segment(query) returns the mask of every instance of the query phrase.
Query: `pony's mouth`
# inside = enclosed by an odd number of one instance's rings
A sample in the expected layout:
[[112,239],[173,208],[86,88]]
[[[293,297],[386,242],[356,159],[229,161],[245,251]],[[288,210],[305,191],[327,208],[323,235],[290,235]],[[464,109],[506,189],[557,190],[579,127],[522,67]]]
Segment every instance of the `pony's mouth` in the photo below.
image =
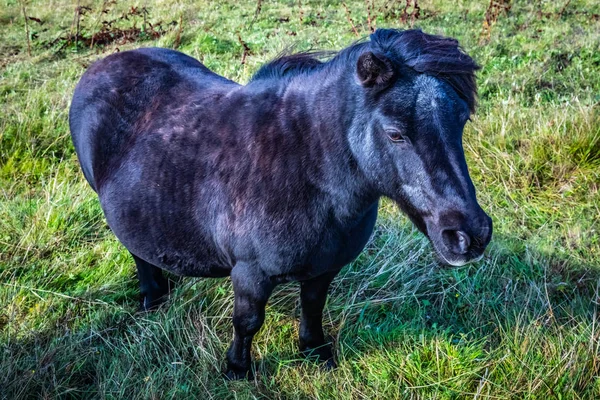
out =
[[468,258],[462,259],[456,259],[450,260],[441,252],[436,249],[436,254],[441,262],[447,266],[456,267],[461,267],[469,264],[478,262],[483,259],[484,255],[483,253],[473,258],[467,259]]

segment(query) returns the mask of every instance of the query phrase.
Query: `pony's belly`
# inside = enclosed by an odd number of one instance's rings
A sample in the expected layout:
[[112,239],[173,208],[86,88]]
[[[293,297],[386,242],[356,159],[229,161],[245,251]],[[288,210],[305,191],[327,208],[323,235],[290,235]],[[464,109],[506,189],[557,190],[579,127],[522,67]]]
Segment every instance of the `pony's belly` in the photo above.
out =
[[139,192],[132,196],[121,187],[119,191],[112,191],[110,182],[99,195],[102,208],[109,226],[121,243],[132,253],[150,263],[165,270],[181,276],[208,277],[221,277],[228,276],[231,270],[231,265],[226,256],[214,245],[214,241],[205,231],[206,227],[200,226],[186,209],[169,206],[161,206],[160,200],[146,196]]
[[[184,231],[178,231],[176,226],[163,230],[167,232],[162,239],[156,237],[154,233],[155,229],[151,226],[142,226],[138,224],[131,226],[124,223],[108,223],[119,240],[131,253],[160,268],[180,276],[201,277],[224,277],[230,274],[231,268],[227,261],[219,255],[216,248],[205,238],[199,235],[189,235]],[[107,220],[111,220],[107,215]]]
[[201,277],[224,277],[230,274],[231,268],[227,261],[219,255],[216,248],[203,235],[189,234],[188,230],[175,226],[167,227],[161,230],[166,234],[156,235],[156,228],[152,226],[145,226],[138,223],[131,225],[121,221],[114,223],[110,216],[106,215],[109,225],[117,238],[131,253],[160,268],[180,276]]

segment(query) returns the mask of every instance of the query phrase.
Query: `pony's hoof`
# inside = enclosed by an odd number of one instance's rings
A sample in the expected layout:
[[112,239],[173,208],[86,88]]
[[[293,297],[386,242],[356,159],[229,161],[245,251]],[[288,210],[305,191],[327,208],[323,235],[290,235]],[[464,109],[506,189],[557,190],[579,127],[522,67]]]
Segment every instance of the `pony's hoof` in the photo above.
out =
[[321,346],[313,348],[305,346],[301,350],[301,356],[306,359],[320,363],[322,363],[324,368],[327,370],[331,370],[337,366],[333,356],[333,347],[331,343],[328,343]]
[[323,363],[322,368],[327,371],[330,371],[335,369],[336,367],[337,369],[337,364],[333,358],[330,358]]
[[137,312],[149,312],[154,311],[160,308],[168,299],[168,293],[163,294],[158,296],[160,297],[156,297],[145,295],[140,296],[140,304]]
[[229,369],[223,373],[225,379],[230,381],[237,380],[242,380],[244,379],[251,380],[253,379],[253,375],[251,371],[250,370],[246,370]]

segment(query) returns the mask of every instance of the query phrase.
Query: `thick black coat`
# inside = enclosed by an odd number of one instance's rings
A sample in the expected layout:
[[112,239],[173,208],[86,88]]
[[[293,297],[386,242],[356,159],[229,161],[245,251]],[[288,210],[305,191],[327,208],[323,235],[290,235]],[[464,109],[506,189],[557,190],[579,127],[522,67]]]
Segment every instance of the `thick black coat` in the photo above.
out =
[[[320,107],[329,118],[333,100],[324,98],[315,106],[307,98],[315,93],[285,94],[279,84],[241,86],[218,76],[184,54],[164,49],[141,49],[112,55],[93,65],[84,76],[76,90],[71,111],[71,129],[85,175],[98,194],[109,225],[120,240],[132,253],[155,265],[180,275],[208,277],[227,276],[237,262],[258,262],[265,273],[283,280],[299,280],[337,270],[357,256],[368,239],[376,218],[377,196],[338,190],[335,186],[350,179],[360,179],[360,175],[349,154],[335,154],[344,120],[320,122],[335,125],[337,129],[322,126],[322,135],[308,135],[316,122],[313,108]],[[349,211],[349,200],[357,204]],[[78,151],[86,146],[91,152]]]

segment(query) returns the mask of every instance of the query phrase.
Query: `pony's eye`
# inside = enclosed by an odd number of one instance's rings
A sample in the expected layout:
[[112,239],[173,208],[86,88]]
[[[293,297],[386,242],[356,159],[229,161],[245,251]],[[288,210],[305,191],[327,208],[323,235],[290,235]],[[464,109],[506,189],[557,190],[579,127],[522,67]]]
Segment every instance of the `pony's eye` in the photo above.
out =
[[404,143],[406,142],[406,138],[401,134],[403,133],[397,130],[387,130],[386,132],[390,140],[394,143]]

